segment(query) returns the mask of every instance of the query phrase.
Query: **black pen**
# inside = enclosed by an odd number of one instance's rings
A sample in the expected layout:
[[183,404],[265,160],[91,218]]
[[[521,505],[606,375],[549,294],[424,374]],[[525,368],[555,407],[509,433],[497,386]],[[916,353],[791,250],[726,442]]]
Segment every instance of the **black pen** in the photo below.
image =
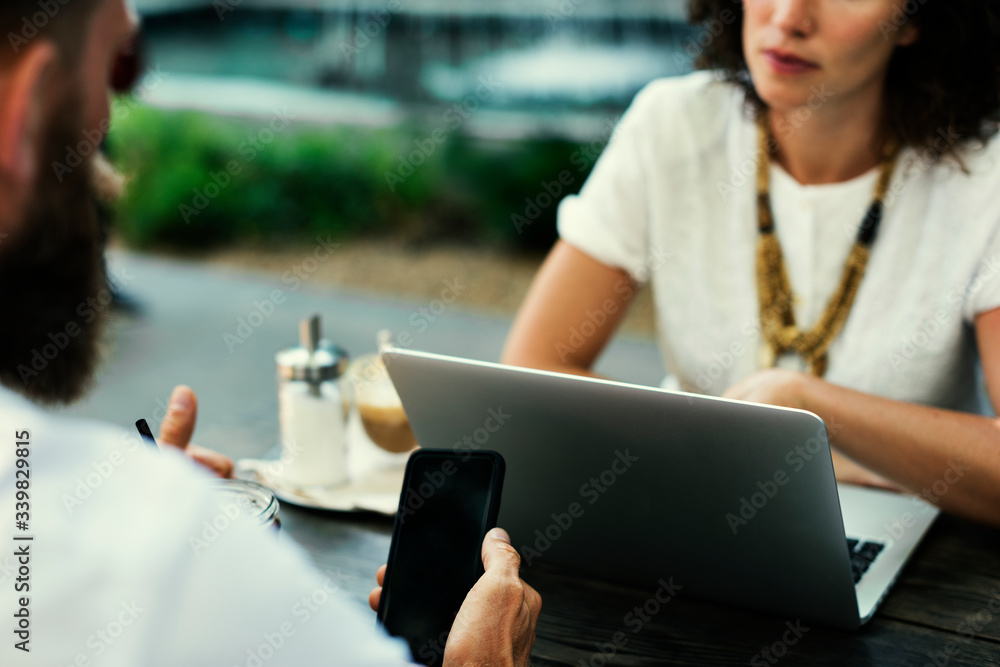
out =
[[158,451],[159,449],[158,445],[145,419],[140,419],[136,421],[135,425],[144,442],[153,449]]

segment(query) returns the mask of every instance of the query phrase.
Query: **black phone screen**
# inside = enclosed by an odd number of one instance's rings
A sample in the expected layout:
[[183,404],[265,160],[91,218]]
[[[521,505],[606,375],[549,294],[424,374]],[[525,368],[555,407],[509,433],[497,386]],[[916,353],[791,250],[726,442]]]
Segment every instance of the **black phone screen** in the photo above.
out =
[[407,639],[415,660],[424,664],[441,664],[449,629],[466,596],[483,572],[481,556],[482,542],[487,532],[495,526],[503,474],[503,459],[494,452],[465,452],[418,450],[409,459],[394,532],[379,611],[379,619],[389,634]]

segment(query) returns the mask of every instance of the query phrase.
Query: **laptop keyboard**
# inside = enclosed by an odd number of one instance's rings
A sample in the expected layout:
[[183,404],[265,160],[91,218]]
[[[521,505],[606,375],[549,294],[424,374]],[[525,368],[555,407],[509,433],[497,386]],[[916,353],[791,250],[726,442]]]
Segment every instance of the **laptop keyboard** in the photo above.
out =
[[847,538],[847,544],[851,562],[851,566],[854,584],[857,584],[868,570],[876,558],[884,550],[885,545],[881,543],[868,541],[862,542],[856,539]]

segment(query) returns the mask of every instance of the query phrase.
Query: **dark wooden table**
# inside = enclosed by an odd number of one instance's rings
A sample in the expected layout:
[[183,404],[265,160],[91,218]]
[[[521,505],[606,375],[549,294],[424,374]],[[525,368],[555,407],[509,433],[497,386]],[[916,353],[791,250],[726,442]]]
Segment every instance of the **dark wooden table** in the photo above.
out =
[[[625,620],[634,607],[646,603],[659,587],[650,581],[647,591],[533,568],[523,576],[544,595],[534,659],[536,665],[914,665],[920,667],[1000,665],[1000,531],[941,516],[872,622],[853,634],[811,626],[792,647],[781,644],[787,620],[697,601],[682,592],[634,633],[635,624]],[[236,276],[176,262],[119,253],[114,259],[115,268],[133,277],[127,290],[145,305],[144,317],[122,319],[115,324],[117,347],[112,363],[105,368],[98,389],[74,413],[128,425],[139,416],[154,417],[174,384],[184,382],[200,391],[199,442],[235,457],[262,455],[277,443],[277,399],[274,391],[273,353],[294,338],[299,318],[317,311],[327,314],[338,341],[359,354],[373,345],[375,331],[383,327],[405,332],[415,305],[373,302],[354,297],[304,289],[293,293],[276,279]],[[369,515],[312,512],[285,505],[281,512],[287,538],[304,545],[319,566],[362,602],[374,583],[374,571],[384,562],[390,542],[391,520]],[[420,340],[420,348],[474,358],[495,359],[504,340],[508,323],[450,313],[440,318]],[[283,287],[289,300],[236,352],[226,355],[220,333],[231,330],[237,317],[245,317],[256,301]],[[608,365],[601,370],[630,381],[642,382],[635,370],[643,359],[656,358],[654,354],[621,355],[635,364]],[[614,659],[606,662],[600,648],[618,638]]]
[[[796,619],[783,619],[696,600],[681,592],[646,621],[628,614],[654,596],[660,584],[652,581],[646,590],[578,577],[564,571],[534,567],[522,576],[542,594],[544,602],[532,664],[598,667],[605,665],[894,665],[944,667],[1000,665],[1000,531],[942,515],[936,523],[871,622],[854,634],[815,626],[799,625],[799,637],[787,631]],[[317,564],[351,594],[363,601],[374,584],[374,572],[386,559],[393,522],[385,517],[308,511],[284,505],[281,512],[287,539],[294,539],[308,550]],[[795,639],[793,646],[782,638]]]

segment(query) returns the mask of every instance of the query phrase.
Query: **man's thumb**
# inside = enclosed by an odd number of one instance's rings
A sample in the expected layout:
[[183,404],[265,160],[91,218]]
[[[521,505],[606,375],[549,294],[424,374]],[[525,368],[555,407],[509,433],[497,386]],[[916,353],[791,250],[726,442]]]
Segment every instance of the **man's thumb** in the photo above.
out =
[[484,569],[488,571],[493,570],[509,575],[517,576],[520,564],[520,557],[517,551],[511,544],[510,537],[502,528],[495,528],[487,534],[483,544],[482,554]]
[[169,403],[167,413],[161,425],[160,432],[160,439],[162,443],[184,448],[188,445],[194,432],[197,416],[197,397],[191,388],[181,385],[174,389]]

